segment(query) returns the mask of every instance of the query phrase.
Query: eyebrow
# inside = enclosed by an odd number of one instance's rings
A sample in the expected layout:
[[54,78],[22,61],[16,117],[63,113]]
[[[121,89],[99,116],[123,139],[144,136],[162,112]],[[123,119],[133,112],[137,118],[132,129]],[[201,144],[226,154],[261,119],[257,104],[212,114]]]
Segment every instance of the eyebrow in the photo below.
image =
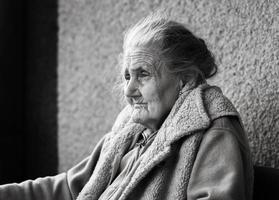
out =
[[136,71],[147,70],[142,66],[140,66],[134,65],[129,69],[132,71]]
[[128,73],[129,71],[133,72],[137,72],[142,71],[142,70],[147,71],[146,69],[141,66],[136,67],[138,66],[133,67],[135,68],[129,68],[131,69],[125,68],[124,73]]

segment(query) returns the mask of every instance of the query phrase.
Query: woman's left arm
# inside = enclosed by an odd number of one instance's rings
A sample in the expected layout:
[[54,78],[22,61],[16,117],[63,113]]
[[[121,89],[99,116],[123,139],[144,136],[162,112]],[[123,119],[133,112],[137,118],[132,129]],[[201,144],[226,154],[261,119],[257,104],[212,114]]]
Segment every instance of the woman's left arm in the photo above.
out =
[[[244,137],[238,137],[239,134],[244,134],[243,130],[232,129],[230,128],[222,128],[218,127],[218,128],[209,129],[205,134],[201,143],[193,168],[188,187],[188,200],[195,200],[199,199],[208,200],[247,200],[251,199],[252,187],[253,181],[251,173],[253,173],[253,169],[250,169],[251,165],[248,144],[245,145],[245,141],[240,141],[239,139]],[[242,131],[243,133],[236,132],[238,131]],[[221,120],[221,124],[225,124]]]

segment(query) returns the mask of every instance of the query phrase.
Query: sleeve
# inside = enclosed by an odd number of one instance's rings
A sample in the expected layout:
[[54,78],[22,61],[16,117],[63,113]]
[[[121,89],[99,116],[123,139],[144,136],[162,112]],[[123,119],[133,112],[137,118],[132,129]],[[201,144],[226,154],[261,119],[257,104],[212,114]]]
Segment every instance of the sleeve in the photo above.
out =
[[0,187],[0,200],[65,200],[76,199],[78,194],[89,179],[93,171],[98,160],[105,136],[97,145],[91,155],[85,159],[65,173],[62,173],[56,176],[49,177],[39,178],[35,180],[28,180],[21,183],[17,183],[2,185]]
[[213,129],[206,132],[201,143],[192,171],[188,187],[188,200],[225,200],[238,200],[251,199],[247,195],[247,185],[251,184],[245,178],[245,152],[242,152],[241,144],[239,142],[234,132],[228,129],[219,128]]

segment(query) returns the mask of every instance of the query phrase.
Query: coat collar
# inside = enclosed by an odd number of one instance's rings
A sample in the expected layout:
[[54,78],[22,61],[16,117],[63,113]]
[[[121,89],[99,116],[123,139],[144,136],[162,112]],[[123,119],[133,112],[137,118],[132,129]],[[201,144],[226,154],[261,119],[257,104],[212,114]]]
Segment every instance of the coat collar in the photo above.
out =
[[[165,121],[159,130],[152,144],[144,154],[138,160],[139,164],[135,172],[132,176],[125,179],[126,185],[121,197],[122,200],[127,196],[141,179],[146,176],[148,172],[167,157],[171,154],[171,145],[181,138],[192,134],[193,138],[201,139],[203,131],[210,126],[211,121],[219,117],[231,115],[238,116],[238,114],[229,100],[223,96],[222,92],[216,87],[212,87],[204,84],[192,89],[186,86],[183,89],[183,94],[179,97]],[[119,162],[123,156],[133,137],[134,136],[146,128],[141,125],[130,122],[130,117],[131,109],[128,105],[119,115],[110,133],[106,137],[102,150],[100,158],[88,182],[82,190],[78,198],[80,200],[98,199],[101,194],[110,182],[113,168],[116,162]],[[190,144],[189,148],[199,148]]]
[[[236,110],[231,102],[224,96],[219,88],[215,86],[210,86],[207,84],[203,84],[193,89],[186,85],[183,89],[183,93],[177,100],[168,116],[157,133],[156,140],[159,140],[162,144],[159,146],[167,146],[185,136],[194,133],[195,131],[202,130],[208,128],[212,120],[222,116],[240,116]],[[141,125],[133,123],[130,120],[132,109],[130,106],[126,106],[121,112],[118,116],[116,121],[112,129],[114,137],[119,138],[129,138],[134,135],[138,131],[143,131],[146,128]],[[122,130],[127,129],[126,132]],[[123,132],[120,135],[119,132]],[[133,129],[137,130],[136,132]]]
[[[127,193],[155,166],[165,159],[171,151],[171,145],[183,137],[188,136],[207,129],[210,125],[212,120],[222,116],[230,116],[228,115],[238,116],[238,113],[230,101],[225,97],[223,95],[221,91],[218,87],[214,87],[204,84],[194,88],[196,89],[183,88],[183,92],[176,102],[167,118],[159,130],[153,142],[147,151],[139,159],[140,164],[130,182],[124,192]],[[130,130],[125,134],[116,136],[115,144],[125,137],[127,142],[135,132],[131,130],[136,129],[139,131],[143,131],[145,127],[135,124],[129,122],[129,111],[131,111],[131,107],[126,107],[119,117],[117,123],[113,128],[113,130],[122,129],[130,126]]]

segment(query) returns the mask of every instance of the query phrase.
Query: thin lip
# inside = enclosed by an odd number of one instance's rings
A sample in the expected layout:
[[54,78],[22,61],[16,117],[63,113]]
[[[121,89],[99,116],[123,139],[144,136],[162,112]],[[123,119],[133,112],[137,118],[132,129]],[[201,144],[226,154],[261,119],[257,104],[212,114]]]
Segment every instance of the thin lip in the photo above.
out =
[[133,106],[136,107],[146,106],[148,104],[146,103],[134,103]]

